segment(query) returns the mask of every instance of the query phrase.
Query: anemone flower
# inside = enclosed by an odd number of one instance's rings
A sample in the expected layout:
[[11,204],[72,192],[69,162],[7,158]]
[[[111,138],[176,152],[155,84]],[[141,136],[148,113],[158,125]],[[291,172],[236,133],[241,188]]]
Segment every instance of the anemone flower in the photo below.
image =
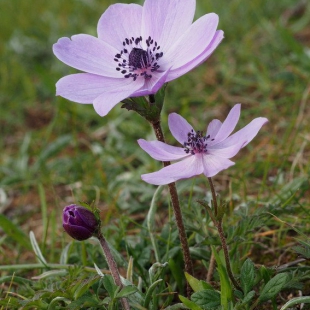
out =
[[235,164],[228,159],[236,155],[240,149],[247,145],[257,134],[260,129],[268,120],[262,117],[256,118],[245,127],[230,136],[236,125],[239,119],[241,104],[236,104],[231,110],[226,119],[223,123],[216,119],[212,120],[208,126],[205,136],[201,130],[196,132],[188,122],[182,117],[175,113],[169,114],[169,128],[172,134],[182,147],[172,146],[159,141],[147,141],[142,139],[138,140],[140,147],[156,160],[165,161],[170,161],[181,160],[176,163],[167,166],[156,172],[142,175],[142,179],[150,184],[159,185],[168,184],[181,179],[190,178],[203,173],[207,177],[211,177],[223,170]]
[[196,0],[145,0],[144,5],[130,4],[115,4],[108,7],[99,20],[97,28],[98,38],[87,34],[81,34],[75,35],[70,38],[64,37],[59,39],[53,47],[53,52],[59,60],[72,67],[84,72],[65,76],[56,83],[56,94],[72,101],[84,104],[92,104],[99,115],[104,116],[118,103],[128,97],[136,97],[154,94],[159,90],[164,83],[171,81],[186,73],[206,60],[216,48],[223,38],[223,31],[216,30],[218,23],[218,17],[215,13],[206,14],[193,23]]

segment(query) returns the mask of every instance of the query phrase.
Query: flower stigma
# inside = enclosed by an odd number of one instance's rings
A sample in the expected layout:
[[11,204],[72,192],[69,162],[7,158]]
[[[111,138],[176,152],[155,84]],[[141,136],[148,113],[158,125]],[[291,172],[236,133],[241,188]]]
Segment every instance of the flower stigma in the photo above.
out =
[[[207,153],[207,141],[211,139],[209,134],[208,136],[203,135],[203,131],[198,131],[195,133],[193,129],[187,134],[188,140],[183,145],[185,153],[189,154],[194,155],[197,153]],[[210,140],[212,141],[215,139]]]
[[141,36],[136,38],[126,38],[122,43],[124,48],[119,53],[114,56],[114,61],[118,62],[116,70],[123,74],[125,78],[133,78],[134,82],[140,75],[146,79],[152,79],[152,72],[157,71],[160,67],[157,61],[163,56],[163,52],[160,52],[160,47],[157,42],[153,40],[150,36],[145,41],[147,47],[145,50],[140,44],[143,40]]

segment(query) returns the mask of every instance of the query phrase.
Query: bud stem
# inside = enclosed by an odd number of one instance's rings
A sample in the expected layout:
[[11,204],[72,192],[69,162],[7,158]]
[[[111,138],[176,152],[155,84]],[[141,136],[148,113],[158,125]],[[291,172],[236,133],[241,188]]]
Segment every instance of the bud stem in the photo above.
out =
[[[117,265],[113,257],[107,242],[106,240],[100,231],[99,230],[97,237],[100,243],[104,253],[109,269],[114,280],[115,284],[121,288],[123,287]],[[130,307],[127,299],[125,298],[121,298],[121,302],[124,310],[130,310]]]

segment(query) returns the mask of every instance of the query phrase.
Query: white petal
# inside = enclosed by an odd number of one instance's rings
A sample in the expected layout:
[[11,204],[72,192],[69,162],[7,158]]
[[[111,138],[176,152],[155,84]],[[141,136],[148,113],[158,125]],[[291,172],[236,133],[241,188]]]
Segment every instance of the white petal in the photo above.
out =
[[197,175],[201,174],[203,171],[202,156],[194,156],[192,155],[179,162],[173,164],[163,168],[156,172],[142,175],[141,177],[145,182],[156,185],[162,185],[171,183],[181,179],[190,178]]
[[183,117],[176,113],[171,113],[168,118],[168,122],[169,128],[172,134],[179,143],[183,145],[188,139],[188,135],[192,130],[194,134],[195,132],[192,127]]

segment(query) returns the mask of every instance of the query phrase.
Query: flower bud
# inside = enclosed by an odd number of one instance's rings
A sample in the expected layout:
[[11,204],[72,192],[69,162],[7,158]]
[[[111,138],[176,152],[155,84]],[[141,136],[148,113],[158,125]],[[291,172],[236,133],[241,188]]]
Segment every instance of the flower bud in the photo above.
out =
[[99,227],[99,219],[95,216],[93,212],[86,208],[72,204],[73,205],[66,206],[63,211],[63,227],[68,234],[73,238],[81,241],[89,238],[96,232]]

